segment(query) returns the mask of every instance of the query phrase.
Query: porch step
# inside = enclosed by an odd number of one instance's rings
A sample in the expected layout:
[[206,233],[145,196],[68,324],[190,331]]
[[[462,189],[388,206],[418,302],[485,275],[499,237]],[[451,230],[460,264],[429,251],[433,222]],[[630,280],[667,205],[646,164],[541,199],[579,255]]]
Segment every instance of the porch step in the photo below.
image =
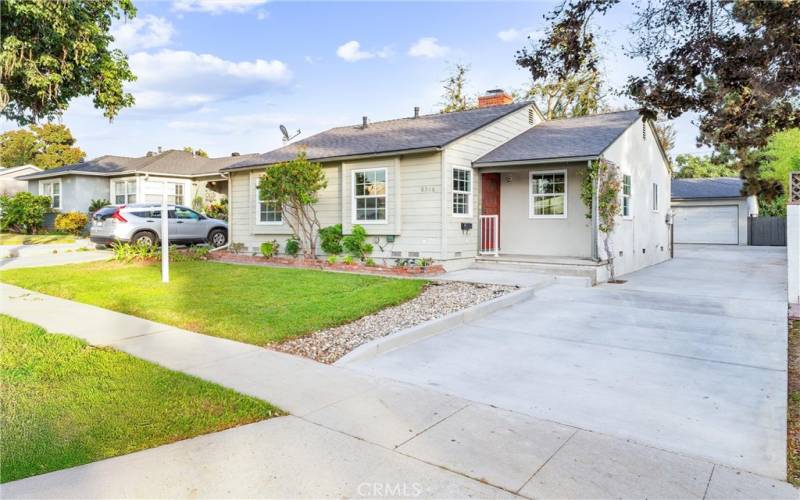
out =
[[502,256],[498,257],[477,257],[472,267],[478,269],[509,270],[517,270],[529,272],[543,273],[557,276],[585,278],[588,278],[592,286],[603,280],[605,273],[605,266],[601,263],[597,263],[589,261],[585,263],[565,262],[547,262],[525,261],[514,259],[505,259]]

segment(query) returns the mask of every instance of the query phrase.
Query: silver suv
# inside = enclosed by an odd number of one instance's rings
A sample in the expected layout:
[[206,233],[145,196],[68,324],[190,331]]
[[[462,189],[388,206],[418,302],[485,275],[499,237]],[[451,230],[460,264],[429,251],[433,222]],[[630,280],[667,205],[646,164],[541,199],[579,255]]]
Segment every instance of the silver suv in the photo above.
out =
[[[93,214],[89,240],[98,244],[109,244],[115,242],[125,242],[150,245],[158,243],[161,238],[161,205],[156,203],[147,203],[118,206],[106,206]],[[222,246],[228,241],[228,224],[221,220],[209,218],[186,207],[177,205],[168,207],[168,234],[170,243],[207,243],[216,248]]]

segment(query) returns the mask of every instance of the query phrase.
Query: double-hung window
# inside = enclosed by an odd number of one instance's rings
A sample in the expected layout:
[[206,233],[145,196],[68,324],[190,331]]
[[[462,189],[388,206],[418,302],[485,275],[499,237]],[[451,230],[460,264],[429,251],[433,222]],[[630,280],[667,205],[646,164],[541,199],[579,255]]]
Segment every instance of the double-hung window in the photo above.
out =
[[471,170],[462,168],[455,168],[452,170],[453,180],[453,201],[452,214],[458,216],[471,216],[472,210],[471,205],[472,183],[472,174]]
[[41,194],[50,198],[51,204],[51,208],[56,209],[61,209],[61,181],[56,181],[46,182],[42,181]]
[[659,210],[658,185],[657,183],[653,183],[652,186],[652,210],[657,212]]
[[184,183],[177,183],[169,182],[167,185],[167,191],[168,195],[167,198],[169,204],[184,205]]
[[632,217],[632,211],[631,198],[632,200],[631,175],[623,175],[622,196],[622,215],[624,218],[628,218]]
[[256,187],[256,198],[257,218],[256,222],[259,224],[277,225],[282,224],[282,208],[280,204],[271,200],[260,200],[260,191]]
[[114,192],[115,196],[114,203],[118,205],[129,204],[136,203],[136,180],[123,180],[114,182]]
[[353,190],[354,222],[363,223],[384,223],[388,220],[386,211],[387,203],[387,169],[383,168],[359,170],[353,171]]
[[558,171],[534,171],[530,172],[529,184],[529,216],[532,218],[567,218],[567,179],[566,170]]

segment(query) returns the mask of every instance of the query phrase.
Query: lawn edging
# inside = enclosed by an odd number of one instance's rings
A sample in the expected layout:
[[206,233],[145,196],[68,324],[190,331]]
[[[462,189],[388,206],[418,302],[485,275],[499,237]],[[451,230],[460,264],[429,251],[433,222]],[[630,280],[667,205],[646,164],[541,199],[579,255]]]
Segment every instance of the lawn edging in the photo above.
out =
[[482,318],[496,311],[506,308],[533,297],[536,290],[549,286],[550,282],[535,287],[525,288],[450,314],[443,317],[428,321],[372,341],[360,346],[336,361],[334,365],[342,366],[355,362],[368,360],[390,351],[433,336],[453,328],[464,323]]

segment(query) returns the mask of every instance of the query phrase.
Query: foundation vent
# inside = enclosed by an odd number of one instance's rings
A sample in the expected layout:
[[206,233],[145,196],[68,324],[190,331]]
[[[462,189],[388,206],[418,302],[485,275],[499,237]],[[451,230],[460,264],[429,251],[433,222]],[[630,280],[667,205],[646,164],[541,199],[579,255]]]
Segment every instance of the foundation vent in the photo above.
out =
[[408,257],[415,258],[421,257],[420,256],[420,252],[410,252],[412,251],[408,252]]
[[391,253],[391,257],[402,257],[402,252],[400,251],[392,251]]

